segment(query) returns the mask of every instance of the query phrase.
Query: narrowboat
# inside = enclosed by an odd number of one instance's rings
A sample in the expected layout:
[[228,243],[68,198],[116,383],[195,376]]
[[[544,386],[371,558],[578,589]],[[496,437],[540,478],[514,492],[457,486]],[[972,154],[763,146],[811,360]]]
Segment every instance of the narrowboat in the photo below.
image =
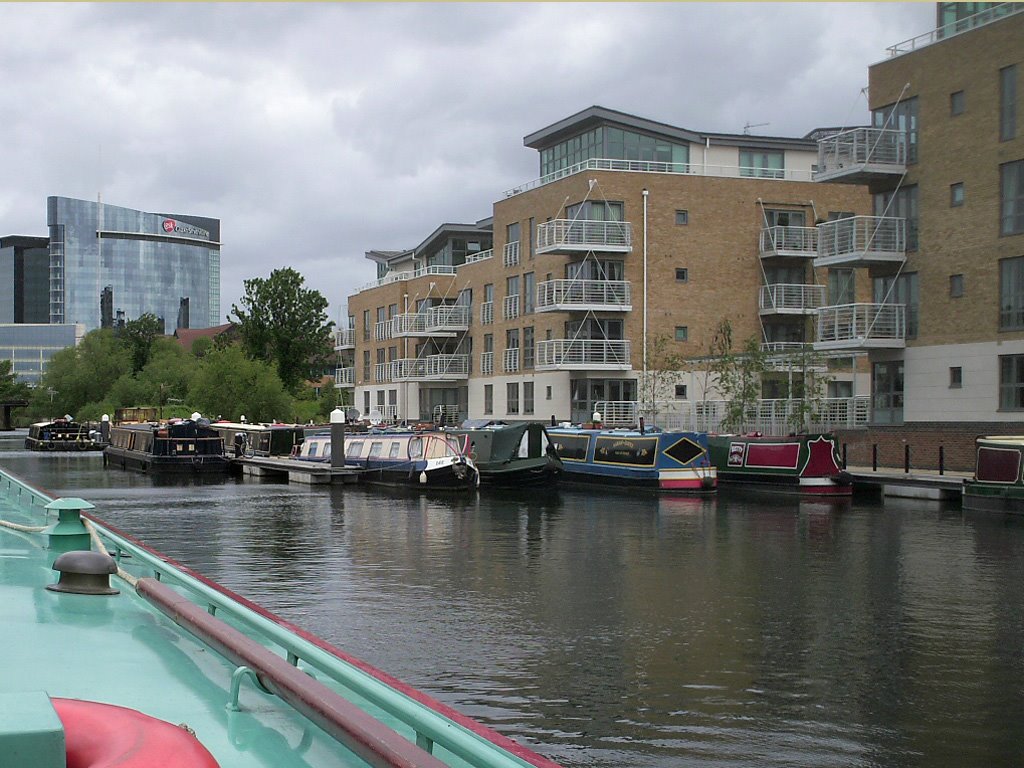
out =
[[983,436],[976,438],[976,466],[973,478],[964,480],[962,503],[963,509],[972,511],[1014,513],[1019,514],[1024,513],[1024,480],[1022,476],[1024,445],[1024,436]]
[[230,463],[224,452],[224,441],[220,434],[209,426],[209,421],[198,418],[183,420],[173,420],[162,424],[135,423],[112,426],[110,430],[110,443],[104,450],[104,465],[156,474],[211,474],[228,472]]
[[101,766],[180,768],[348,768],[391,766],[430,768],[559,768],[554,762],[179,563],[100,519],[86,500],[54,497],[0,469],[0,587],[4,608],[4,660],[0,677],[4,768],[43,768]]
[[256,424],[245,422],[235,422],[217,421],[210,424],[211,428],[223,438],[227,453],[236,457],[247,456],[252,457],[291,456],[302,442],[305,436],[305,428],[299,425],[285,424]]
[[[345,438],[345,466],[360,468],[359,482],[433,489],[462,490],[475,489],[479,484],[479,473],[468,451],[468,441],[463,437],[458,437],[439,432],[425,432],[390,430],[372,430]],[[329,462],[331,458],[331,437],[329,433],[306,436],[295,458],[301,461]]]
[[777,491],[826,496],[847,496],[852,494],[851,475],[842,469],[835,437],[829,434],[810,435],[766,436],[757,433],[739,435],[721,434],[708,436],[711,460],[717,469],[719,482],[725,484],[747,484]]
[[469,452],[479,472],[481,485],[503,487],[543,486],[555,484],[564,468],[544,423],[536,422],[510,423],[481,419],[464,421],[460,428],[445,428],[445,433],[467,439]]
[[710,494],[716,490],[716,472],[709,459],[707,436],[701,432],[662,431],[655,428],[642,430],[589,428],[563,425],[547,429],[565,471],[561,481],[572,483],[592,483],[638,487],[689,494]]
[[70,415],[50,421],[41,422],[30,425],[28,435],[25,440],[25,448],[29,450],[44,451],[76,451],[101,450],[105,447],[96,424],[80,423],[73,420]]

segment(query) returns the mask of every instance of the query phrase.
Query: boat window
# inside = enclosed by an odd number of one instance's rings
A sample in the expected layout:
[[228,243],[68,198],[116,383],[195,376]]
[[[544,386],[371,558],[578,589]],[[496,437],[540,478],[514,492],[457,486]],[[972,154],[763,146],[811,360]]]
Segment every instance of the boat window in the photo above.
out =
[[371,443],[369,454],[369,458],[379,457],[382,453],[383,443],[379,441],[375,441]]
[[465,438],[446,437],[448,454],[454,454],[458,455],[462,454],[465,443]]
[[331,455],[331,442],[325,442],[322,453],[322,458],[329,458]]
[[352,457],[357,457],[361,454],[363,445],[363,441],[357,441],[355,442],[350,442],[347,447],[347,456]]
[[420,458],[423,454],[422,438],[418,437],[413,437],[409,439],[408,446],[408,454],[410,458]]
[[314,442],[310,442],[309,445],[307,455],[311,457],[314,457],[318,455],[318,443]]
[[392,441],[390,445],[389,454],[389,458],[398,458],[399,456],[401,445],[398,441]]

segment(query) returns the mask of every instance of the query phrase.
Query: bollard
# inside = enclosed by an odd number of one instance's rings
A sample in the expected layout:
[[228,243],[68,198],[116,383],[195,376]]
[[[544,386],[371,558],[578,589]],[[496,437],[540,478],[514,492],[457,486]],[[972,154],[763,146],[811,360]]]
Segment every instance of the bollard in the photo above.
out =
[[878,461],[878,448],[877,444],[872,444],[872,471],[877,473]]
[[345,421],[346,419],[344,411],[339,408],[335,408],[330,414],[331,436],[331,469],[343,468],[345,465]]
[[910,445],[905,443],[904,448],[904,468],[905,474],[909,473],[910,463]]
[[940,444],[939,449],[938,472],[940,476],[944,474],[944,446]]
[[842,468],[845,470],[848,466],[848,444],[843,442],[842,447]]

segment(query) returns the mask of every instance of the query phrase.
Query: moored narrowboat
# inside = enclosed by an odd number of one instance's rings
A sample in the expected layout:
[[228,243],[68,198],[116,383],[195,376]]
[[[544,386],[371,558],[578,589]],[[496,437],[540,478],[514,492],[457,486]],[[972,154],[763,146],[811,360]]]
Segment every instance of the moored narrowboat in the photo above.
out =
[[717,469],[719,482],[725,484],[747,484],[777,491],[826,496],[847,496],[852,494],[851,476],[842,469],[835,438],[831,434],[775,436],[766,436],[759,434],[740,435],[708,435],[711,460]]
[[77,451],[102,450],[105,445],[101,438],[98,425],[94,424],[77,422],[68,416],[50,421],[40,422],[30,425],[28,434],[25,440],[25,448],[29,450],[46,451]]
[[541,486],[555,483],[563,471],[564,467],[544,424],[539,422],[508,423],[483,419],[465,421],[461,427],[444,430],[447,434],[461,437],[469,441],[469,451],[479,472],[481,485],[505,487]]
[[203,474],[226,473],[230,464],[224,452],[224,441],[220,434],[211,428],[206,419],[197,418],[184,420],[174,420],[163,424],[137,423],[113,426],[110,430],[110,443],[104,450],[104,465],[156,474]]
[[305,436],[305,428],[299,425],[287,424],[256,424],[245,422],[236,422],[216,421],[209,425],[223,438],[226,452],[232,456],[238,457],[247,456],[252,457],[291,456],[302,442]]
[[[475,489],[479,484],[479,473],[468,451],[468,440],[441,432],[426,432],[379,430],[371,431],[345,438],[345,466],[358,468],[360,482],[431,489],[464,490]],[[330,462],[332,455],[330,434],[307,435],[296,458],[302,461]]]
[[572,483],[617,485],[692,494],[710,494],[716,490],[716,472],[709,459],[706,433],[699,432],[681,432],[646,429],[642,431],[627,429],[601,429],[558,425],[547,429],[565,469],[562,481]]
[[1021,473],[1024,468],[1024,436],[983,436],[976,438],[976,465],[974,477],[964,481],[962,503],[963,509],[970,511],[997,512],[1020,514],[1024,513],[1024,478]]

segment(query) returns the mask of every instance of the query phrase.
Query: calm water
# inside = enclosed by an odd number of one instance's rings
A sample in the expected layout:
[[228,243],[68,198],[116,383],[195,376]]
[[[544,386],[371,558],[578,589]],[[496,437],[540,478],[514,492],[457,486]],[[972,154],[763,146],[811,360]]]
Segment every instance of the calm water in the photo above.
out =
[[99,454],[39,455],[20,450],[18,441],[0,440],[0,465],[59,495],[81,496],[95,504],[101,517],[271,610],[568,766],[1024,766],[1024,520],[977,516],[927,503],[807,502],[725,492],[708,501],[624,494],[481,494],[469,499],[229,480],[212,484],[155,486],[149,477],[103,467]]

